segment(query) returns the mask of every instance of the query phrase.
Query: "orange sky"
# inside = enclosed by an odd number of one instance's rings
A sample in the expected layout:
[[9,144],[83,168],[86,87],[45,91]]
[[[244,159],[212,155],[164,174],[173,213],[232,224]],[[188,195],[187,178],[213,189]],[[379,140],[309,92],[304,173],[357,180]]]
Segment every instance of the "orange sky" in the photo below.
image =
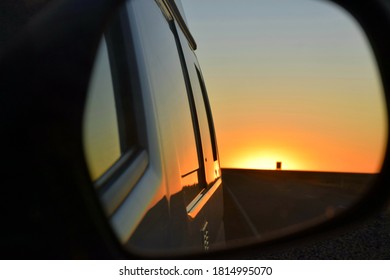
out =
[[189,26],[198,44],[197,54],[204,76],[213,112],[222,167],[265,169],[275,169],[276,161],[282,161],[282,169],[352,172],[379,172],[387,138],[386,112],[381,84],[369,45],[360,29],[352,19],[338,8],[318,1],[278,1],[278,7],[274,0],[246,0],[242,6],[241,1],[227,0],[182,0]]

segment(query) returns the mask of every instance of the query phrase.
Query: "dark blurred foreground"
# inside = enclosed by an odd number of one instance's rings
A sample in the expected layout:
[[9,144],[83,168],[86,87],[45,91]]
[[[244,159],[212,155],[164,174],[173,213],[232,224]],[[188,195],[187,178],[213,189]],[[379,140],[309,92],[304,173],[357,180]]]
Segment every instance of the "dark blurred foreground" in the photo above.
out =
[[271,254],[259,254],[258,259],[318,259],[335,260],[339,259],[364,260],[390,260],[390,212],[386,211],[367,221],[363,222],[359,225],[348,231],[332,237],[314,242],[310,242],[306,245],[296,246],[275,252]]

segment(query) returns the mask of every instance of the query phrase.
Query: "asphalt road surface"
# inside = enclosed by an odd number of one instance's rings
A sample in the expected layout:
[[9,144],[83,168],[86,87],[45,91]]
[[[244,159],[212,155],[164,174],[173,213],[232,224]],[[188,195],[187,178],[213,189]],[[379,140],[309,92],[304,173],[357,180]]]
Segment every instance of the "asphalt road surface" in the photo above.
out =
[[[225,221],[227,240],[233,244],[246,237],[271,235],[285,229],[304,227],[308,222],[330,218],[336,213],[348,207],[371,182],[373,175],[361,174],[319,173],[263,171],[237,170],[223,170],[224,187],[226,204],[225,206],[227,219]],[[389,212],[387,211],[370,220],[363,223],[350,232],[344,232],[339,235],[293,248],[285,248],[281,251],[270,254],[259,254],[258,258],[269,259],[385,259],[390,258],[390,223]]]

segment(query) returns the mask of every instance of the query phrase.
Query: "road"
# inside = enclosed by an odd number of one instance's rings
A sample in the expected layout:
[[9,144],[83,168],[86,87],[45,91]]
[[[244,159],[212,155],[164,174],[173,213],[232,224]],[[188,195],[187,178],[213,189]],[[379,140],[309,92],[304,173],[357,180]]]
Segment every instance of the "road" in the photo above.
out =
[[331,218],[338,212],[348,207],[360,194],[373,178],[373,175],[363,174],[339,173],[307,172],[267,171],[239,170],[230,169],[222,171],[226,204],[225,206],[226,216],[225,222],[227,239],[232,242],[238,239],[253,236],[271,236],[285,230],[295,230],[317,221]]

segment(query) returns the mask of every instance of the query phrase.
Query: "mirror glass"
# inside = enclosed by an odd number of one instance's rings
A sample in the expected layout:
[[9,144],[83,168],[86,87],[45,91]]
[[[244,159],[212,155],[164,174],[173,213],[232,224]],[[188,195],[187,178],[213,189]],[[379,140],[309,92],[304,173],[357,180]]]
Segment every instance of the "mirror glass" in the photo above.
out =
[[247,242],[267,240],[296,231],[332,218],[349,207],[363,195],[380,171],[387,139],[387,120],[380,77],[370,45],[361,29],[354,19],[339,7],[325,1],[295,0],[184,0],[180,1],[150,0],[132,0],[123,4],[108,26],[97,52],[86,103],[83,127],[85,157],[91,180],[114,232],[124,247],[142,254],[162,254],[204,251],[239,245]]
[[197,56],[201,65],[212,108],[221,162],[225,199],[225,225],[227,240],[231,243],[248,236],[271,237],[286,231],[296,230],[314,222],[330,218],[353,203],[370,184],[380,170],[387,140],[386,112],[380,78],[370,45],[360,27],[353,18],[339,7],[329,2],[304,0],[292,1],[254,0],[239,1],[229,0],[182,0],[189,26],[198,43]]

